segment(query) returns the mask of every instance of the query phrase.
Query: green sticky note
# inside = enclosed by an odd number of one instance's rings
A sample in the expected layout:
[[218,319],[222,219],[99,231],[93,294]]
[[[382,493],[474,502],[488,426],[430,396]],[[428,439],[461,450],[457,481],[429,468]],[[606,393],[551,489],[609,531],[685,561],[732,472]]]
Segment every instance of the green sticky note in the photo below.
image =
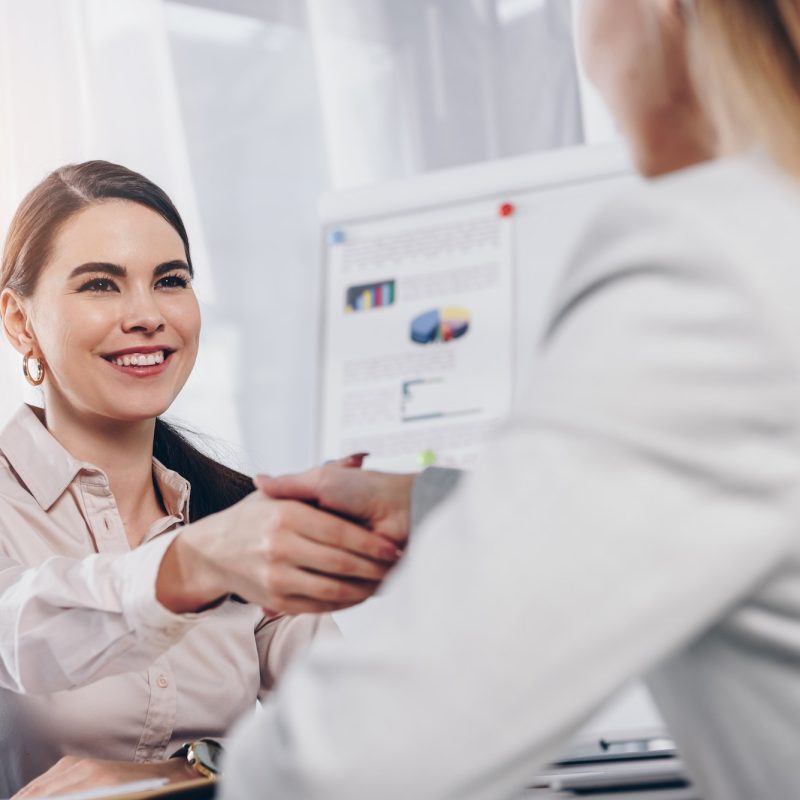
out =
[[437,459],[435,452],[429,449],[424,451],[417,457],[417,462],[420,467],[427,467],[431,466],[435,464]]

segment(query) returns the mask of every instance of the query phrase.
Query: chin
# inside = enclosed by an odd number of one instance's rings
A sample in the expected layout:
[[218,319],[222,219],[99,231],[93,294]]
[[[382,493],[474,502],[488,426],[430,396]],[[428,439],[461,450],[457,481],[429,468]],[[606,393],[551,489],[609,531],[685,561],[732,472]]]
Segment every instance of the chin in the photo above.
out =
[[144,422],[165,414],[172,402],[154,402],[150,400],[140,403],[133,403],[122,406],[118,404],[109,404],[103,416],[119,422],[132,423]]
[[106,416],[116,422],[126,424],[134,424],[148,422],[160,417],[163,411],[155,412],[143,412],[139,413],[113,412]]

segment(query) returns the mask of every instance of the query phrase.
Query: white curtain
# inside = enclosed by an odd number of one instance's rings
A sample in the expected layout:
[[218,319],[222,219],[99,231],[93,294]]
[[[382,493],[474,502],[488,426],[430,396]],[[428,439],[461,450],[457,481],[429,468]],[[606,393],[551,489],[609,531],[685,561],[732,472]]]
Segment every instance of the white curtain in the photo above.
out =
[[308,0],[310,30],[314,39],[332,185],[337,188],[403,177],[426,171],[579,143],[582,138],[581,108],[572,33],[573,23],[570,0],[372,0]]
[[[571,3],[563,0],[0,0],[0,228],[3,232],[21,196],[52,168],[70,161],[105,157],[139,170],[168,190],[184,216],[192,241],[204,316],[201,359],[172,413],[231,448],[224,455],[243,466],[278,471],[304,468],[314,459],[320,262],[317,202],[322,191],[410,176],[421,172],[576,143],[582,139],[582,115],[572,39]],[[18,355],[0,343],[0,425],[25,394]]]

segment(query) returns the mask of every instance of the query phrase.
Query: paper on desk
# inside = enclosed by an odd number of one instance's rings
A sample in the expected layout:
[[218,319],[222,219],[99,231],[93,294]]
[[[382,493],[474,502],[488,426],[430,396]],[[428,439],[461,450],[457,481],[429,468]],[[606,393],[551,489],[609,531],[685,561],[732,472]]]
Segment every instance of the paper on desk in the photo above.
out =
[[155,778],[111,786],[101,787],[84,791],[71,793],[55,796],[48,796],[47,800],[95,800],[98,798],[106,798],[138,792],[153,790],[162,787],[168,783],[168,778]]

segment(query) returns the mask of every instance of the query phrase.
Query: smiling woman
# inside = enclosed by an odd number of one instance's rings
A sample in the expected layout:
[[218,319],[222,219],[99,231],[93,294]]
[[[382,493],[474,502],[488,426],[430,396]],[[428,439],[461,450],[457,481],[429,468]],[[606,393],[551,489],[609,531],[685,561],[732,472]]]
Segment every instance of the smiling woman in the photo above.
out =
[[[323,612],[353,605],[371,595],[398,557],[397,543],[300,503],[272,500],[253,492],[251,479],[208,458],[160,418],[181,390],[195,365],[201,323],[187,233],[168,195],[143,176],[107,162],[95,161],[56,170],[24,199],[10,227],[0,270],[0,310],[7,339],[23,358],[25,375],[43,389],[44,409],[24,406],[0,434],[0,630],[12,632],[0,638],[0,754],[0,797],[29,784],[23,795],[49,794],[154,775],[180,780],[195,773],[169,755],[187,741],[224,735],[229,725],[269,689],[294,652],[331,623]],[[228,603],[231,594],[253,603]]]
[[[144,177],[108,162],[90,162],[54,172],[24,199],[11,226],[4,253],[0,287],[10,289],[1,308],[7,327],[24,322],[22,298],[27,298],[36,322],[36,344],[24,332],[19,342],[41,364],[48,364],[51,380],[44,388],[51,432],[55,417],[79,406],[113,418],[152,419],[169,406],[186,381],[195,362],[200,323],[198,306],[193,291],[186,291],[193,275],[188,237],[179,213],[165,193]],[[197,520],[246,496],[253,488],[248,478],[204,456],[167,423],[157,420],[154,431],[154,454],[169,467],[177,467],[193,486],[192,519]],[[112,382],[113,374],[96,370],[98,356],[127,355],[130,360],[162,351],[165,365],[160,371],[126,370],[127,376],[151,377],[169,372],[164,380],[125,385]],[[170,336],[181,340],[168,347],[161,329],[163,314],[169,315]],[[128,267],[105,259],[116,252],[130,260]],[[87,343],[80,354],[72,348],[77,336]],[[119,327],[120,303],[129,319]],[[138,242],[148,242],[148,247],[135,258]],[[128,344],[130,333],[146,341]],[[125,339],[126,347],[114,347],[115,338]],[[156,256],[156,268],[141,255]],[[160,301],[150,301],[157,291]]]

